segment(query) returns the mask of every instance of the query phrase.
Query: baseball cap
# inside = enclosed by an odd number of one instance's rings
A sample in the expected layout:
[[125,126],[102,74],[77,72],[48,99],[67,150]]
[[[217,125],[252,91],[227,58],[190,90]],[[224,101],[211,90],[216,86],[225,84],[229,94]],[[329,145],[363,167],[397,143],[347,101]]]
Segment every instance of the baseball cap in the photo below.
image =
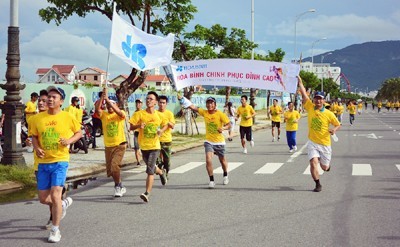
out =
[[142,103],[142,100],[138,98],[138,99],[135,100],[135,103],[139,103],[138,102]]
[[208,97],[206,100],[206,102],[210,101],[214,101],[212,102],[216,103],[216,99],[213,97]]
[[53,86],[48,86],[50,87],[46,87],[48,88],[46,89],[49,94],[52,91],[56,92],[60,95],[62,100],[66,99],[65,98],[65,93],[63,89]]
[[324,99],[325,95],[324,92],[318,91],[314,94],[314,99],[315,97],[319,97],[323,99]]

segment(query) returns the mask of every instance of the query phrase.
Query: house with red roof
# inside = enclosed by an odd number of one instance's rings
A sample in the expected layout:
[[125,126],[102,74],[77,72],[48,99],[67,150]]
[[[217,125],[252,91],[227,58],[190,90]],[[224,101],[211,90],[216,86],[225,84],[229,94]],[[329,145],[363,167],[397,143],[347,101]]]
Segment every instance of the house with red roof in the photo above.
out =
[[79,72],[79,76],[80,84],[85,84],[89,83],[95,86],[99,86],[104,85],[105,81],[106,83],[107,72],[101,69],[93,67],[89,67],[80,71]]
[[[126,80],[129,76],[127,75],[123,75],[121,74],[114,78],[115,79],[110,80],[110,82],[114,88],[115,88],[119,87],[122,82]],[[139,89],[147,89],[147,85],[144,83],[142,83],[139,87]]]
[[38,83],[55,84],[73,84],[78,78],[78,72],[75,66],[76,65],[54,65],[50,68],[38,68],[36,72],[38,76]]

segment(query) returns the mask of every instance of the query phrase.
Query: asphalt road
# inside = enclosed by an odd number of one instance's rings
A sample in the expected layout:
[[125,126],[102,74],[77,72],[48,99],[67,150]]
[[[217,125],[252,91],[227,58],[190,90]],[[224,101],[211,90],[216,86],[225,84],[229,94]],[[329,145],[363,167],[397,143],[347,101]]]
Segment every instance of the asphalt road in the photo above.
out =
[[[144,167],[139,169],[124,169],[123,181],[128,193],[122,198],[113,198],[113,182],[103,176],[83,187],[68,194],[75,200],[61,224],[62,239],[58,246],[400,246],[399,220],[400,178],[399,142],[400,138],[400,113],[382,113],[364,113],[356,118],[355,125],[349,127],[348,116],[344,116],[344,123],[338,134],[339,142],[333,143],[332,171],[321,175],[322,193],[313,193],[314,183],[309,174],[305,145],[307,140],[306,133],[306,119],[302,119],[298,133],[298,151],[292,154],[288,152],[284,130],[280,142],[271,142],[270,129],[255,132],[255,148],[248,148],[248,155],[243,154],[237,137],[227,145],[227,158],[230,163],[229,185],[222,185],[222,174],[215,173],[216,189],[208,189],[208,178],[204,164],[204,148],[197,148],[173,155],[173,166],[167,186],[163,187],[157,177],[149,203],[143,203],[138,196],[144,191],[145,179]],[[48,231],[42,229],[48,218],[48,209],[36,200],[19,202],[0,205],[0,246],[42,246],[47,243]],[[218,159],[214,157],[214,168],[220,171]]]

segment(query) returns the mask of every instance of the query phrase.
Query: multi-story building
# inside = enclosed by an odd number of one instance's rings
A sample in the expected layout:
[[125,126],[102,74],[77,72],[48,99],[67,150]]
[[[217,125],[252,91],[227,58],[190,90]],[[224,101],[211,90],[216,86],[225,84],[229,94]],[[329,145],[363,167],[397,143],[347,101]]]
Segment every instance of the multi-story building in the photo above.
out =
[[331,78],[339,85],[341,80],[337,80],[339,77],[341,73],[341,68],[336,66],[331,66],[331,64],[329,63],[318,63],[306,62],[302,62],[301,65],[301,70],[314,73],[319,79],[324,79]]
[[73,84],[78,78],[78,72],[75,66],[73,65],[54,65],[50,68],[41,68],[37,69],[36,73],[38,76],[38,83],[57,84]]
[[106,75],[107,75],[106,71],[102,70],[98,68],[93,67],[89,67],[80,71],[79,72],[79,83],[84,84],[89,83],[95,85],[93,86],[98,86],[103,85],[106,81]]

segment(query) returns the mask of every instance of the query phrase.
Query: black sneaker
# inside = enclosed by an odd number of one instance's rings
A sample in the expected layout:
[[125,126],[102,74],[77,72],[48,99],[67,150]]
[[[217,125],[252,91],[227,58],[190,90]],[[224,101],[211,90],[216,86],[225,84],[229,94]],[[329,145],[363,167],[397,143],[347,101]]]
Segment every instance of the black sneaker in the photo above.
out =
[[140,198],[145,202],[149,202],[149,195],[147,195],[144,193],[140,195]]
[[166,171],[167,170],[163,169],[163,173],[159,175],[160,177],[161,182],[164,187],[167,183],[168,179],[167,178]]
[[319,184],[320,185],[316,185],[315,189],[312,191],[316,192],[320,192],[322,190],[322,186]]

